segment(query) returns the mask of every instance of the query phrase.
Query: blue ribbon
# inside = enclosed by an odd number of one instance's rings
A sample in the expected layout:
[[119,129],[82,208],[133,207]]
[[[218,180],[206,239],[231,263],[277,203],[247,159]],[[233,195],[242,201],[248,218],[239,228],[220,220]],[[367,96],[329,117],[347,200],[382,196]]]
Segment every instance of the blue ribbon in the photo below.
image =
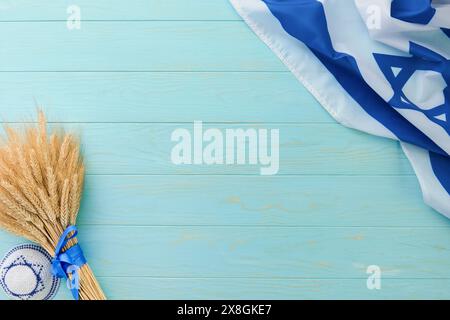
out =
[[[79,245],[77,244],[71,247],[64,252],[62,252],[63,248],[67,245],[68,241],[76,237],[78,232],[76,226],[70,226],[65,229],[60,238],[55,249],[55,255],[52,261],[52,272],[54,276],[61,278],[72,279],[69,287],[75,300],[79,300],[79,284],[78,269],[82,267],[87,262]],[[71,278],[68,278],[70,274]]]

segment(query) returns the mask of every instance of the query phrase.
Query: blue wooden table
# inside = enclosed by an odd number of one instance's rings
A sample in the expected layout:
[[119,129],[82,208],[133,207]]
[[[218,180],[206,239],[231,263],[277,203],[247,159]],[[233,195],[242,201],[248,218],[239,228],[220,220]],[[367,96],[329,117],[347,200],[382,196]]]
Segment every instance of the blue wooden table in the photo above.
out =
[[[81,135],[87,167],[86,187],[79,219],[80,239],[88,259],[109,298],[159,299],[266,298],[280,299],[351,298],[450,298],[450,222],[423,204],[418,183],[398,144],[342,127],[332,119],[271,52],[249,29],[226,0],[39,0],[0,0],[0,117],[7,122],[21,123],[34,120],[36,102],[44,107],[53,126],[63,125]],[[191,128],[194,120],[202,120],[207,128],[276,128],[280,130],[280,171],[276,176],[261,176],[256,166],[176,166],[170,160],[171,132],[180,127]],[[381,290],[369,290],[366,285],[368,265],[381,267]],[[81,15],[80,29],[67,29],[68,5],[78,5]],[[0,255],[23,240],[0,231]],[[57,298],[70,298],[68,290],[62,287]]]

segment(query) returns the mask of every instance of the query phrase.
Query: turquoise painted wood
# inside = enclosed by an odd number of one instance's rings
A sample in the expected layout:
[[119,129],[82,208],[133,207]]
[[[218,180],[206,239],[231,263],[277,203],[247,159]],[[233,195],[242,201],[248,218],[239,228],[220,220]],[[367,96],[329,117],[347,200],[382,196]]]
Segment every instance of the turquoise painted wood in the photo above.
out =
[[388,279],[384,280],[380,291],[367,290],[365,279],[260,279],[238,278],[216,279],[182,278],[119,278],[100,278],[111,298],[121,298],[125,296],[136,299],[144,297],[151,299],[183,299],[187,296],[197,299],[225,299],[236,296],[238,291],[241,299],[278,299],[282,297],[289,299],[409,299],[441,299],[448,296],[449,281],[445,279]]
[[[16,127],[34,120],[36,104],[45,107],[53,127],[63,126],[81,136],[87,168],[85,191],[79,218],[80,238],[86,254],[108,297],[114,299],[206,299],[210,298],[285,299],[432,299],[450,298],[450,222],[423,203],[418,183],[408,162],[396,142],[366,135],[338,125],[235,14],[227,0],[196,0],[64,1],[0,0],[0,118]],[[277,176],[259,176],[259,166],[176,166],[170,162],[171,132],[177,128],[192,128],[193,120],[202,120],[206,128],[276,128],[280,130],[280,170]],[[66,25],[67,5],[78,4],[82,15],[81,30],[67,30]],[[382,273],[382,290],[368,290],[366,268],[374,264],[380,266]],[[0,254],[24,240],[0,231]],[[56,298],[71,299],[68,290],[63,287]]]
[[[183,299],[187,296],[197,299],[225,299],[236,296],[237,291],[242,299],[277,299],[281,296],[287,299],[409,299],[441,299],[447,296],[450,283],[447,279],[384,279],[381,290],[367,290],[365,279],[291,279],[227,278],[217,278],[173,277],[169,278],[147,277],[99,277],[105,290],[107,290],[111,299],[119,299],[125,296],[131,299],[141,299],[145,297],[149,299]],[[65,292],[58,295],[57,299],[70,299],[70,295]]]
[[45,106],[50,121],[83,122],[190,122],[197,120],[208,122],[234,122],[335,123],[319,103],[312,99],[304,87],[300,86],[291,73],[287,72],[161,72],[156,73],[150,72],[42,72],[30,73],[16,72],[0,73],[0,90],[9,93],[0,95],[0,117],[7,121],[17,121],[32,120],[34,113],[30,106],[37,104]]
[[[228,128],[255,128],[280,129],[280,165],[279,174],[351,174],[391,174],[410,175],[412,171],[398,144],[389,142],[334,124],[301,124],[297,125],[277,124],[243,124],[204,124],[204,129],[212,127],[224,130]],[[249,174],[260,175],[260,165],[212,165],[208,166],[190,165],[174,165],[171,160],[171,152],[176,143],[171,141],[171,133],[178,128],[192,129],[193,123],[167,124],[148,123],[144,124],[131,123],[119,124],[81,124],[65,124],[66,129],[79,133],[84,143],[83,147],[87,165],[87,172],[91,174]]]
[[75,1],[69,0],[42,0],[38,2],[31,0],[3,0],[0,5],[0,21],[65,21],[67,18],[67,7],[70,5],[76,5],[80,7],[83,20],[98,20],[102,21],[109,20],[241,20],[227,1],[208,0],[187,0],[183,1],[175,0],[127,0],[125,6],[122,0],[98,0],[94,1],[84,0],[79,0]]
[[[338,175],[362,175],[385,174],[408,175],[413,174],[409,164],[397,143],[391,143],[336,124],[259,124],[203,124],[204,129],[213,127],[223,130],[228,128],[241,129],[255,128],[280,129],[280,162],[279,175],[315,175],[319,174]],[[152,174],[156,175],[165,174],[231,174],[260,175],[260,165],[176,165],[171,160],[171,150],[177,143],[171,141],[171,133],[178,128],[193,129],[193,123],[113,123],[66,123],[64,128],[81,136],[88,174]],[[15,124],[16,127],[26,127],[20,124]],[[53,128],[61,126],[54,123]],[[30,113],[35,110],[31,106]]]
[[[145,277],[204,277],[221,278],[226,277],[261,278],[359,278],[366,281],[366,269],[369,265],[378,264],[383,271],[384,278],[447,278],[450,265],[448,258],[450,235],[450,227],[327,227],[231,226],[120,226],[103,225],[99,226],[80,226],[79,240],[83,244],[86,257],[98,276],[122,277],[126,276]],[[0,245],[2,251],[7,250],[17,239],[6,239]]]
[[415,176],[382,175],[368,176],[330,176],[324,175],[302,176],[279,176],[271,177],[224,175],[215,176],[143,175],[88,175],[86,183],[85,195],[79,220],[79,225],[162,226],[283,226],[322,227],[332,226],[349,227],[368,226],[372,227],[401,226],[427,227],[432,226],[447,226],[447,219],[424,205]]
[[0,53],[0,71],[192,71],[286,71],[285,67],[273,54],[247,27],[243,21],[105,21],[81,21],[81,30],[68,30],[65,21],[47,21],[43,22],[2,22],[1,37],[8,36],[8,46],[2,46]]

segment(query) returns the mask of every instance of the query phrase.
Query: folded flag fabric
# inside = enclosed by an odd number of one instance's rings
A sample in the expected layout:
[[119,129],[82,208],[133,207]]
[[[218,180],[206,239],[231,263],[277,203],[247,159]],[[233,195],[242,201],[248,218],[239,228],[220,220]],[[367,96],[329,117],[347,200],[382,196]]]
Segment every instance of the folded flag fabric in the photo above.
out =
[[406,155],[410,161],[418,178],[426,203],[450,218],[450,75],[450,0],[230,0],[237,11],[254,31],[279,57],[300,81],[335,119],[344,125],[376,135],[399,140]]

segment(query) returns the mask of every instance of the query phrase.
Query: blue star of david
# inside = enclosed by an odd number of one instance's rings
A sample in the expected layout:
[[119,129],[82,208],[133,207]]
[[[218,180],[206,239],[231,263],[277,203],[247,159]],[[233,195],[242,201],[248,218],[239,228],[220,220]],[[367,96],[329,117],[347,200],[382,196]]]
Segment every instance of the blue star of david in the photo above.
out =
[[[395,94],[388,103],[392,106],[399,109],[412,109],[423,113],[428,119],[444,128],[450,136],[450,60],[447,60],[443,57],[431,52],[433,58],[437,57],[437,59],[421,59],[416,56],[408,57],[379,54],[374,54],[375,59],[384,75],[390,84]],[[414,72],[419,70],[424,71],[434,71],[441,74],[447,86],[443,91],[445,102],[441,105],[436,106],[428,110],[423,110],[416,105],[404,94],[403,89],[409,79],[413,76]]]
[[14,260],[11,264],[3,268],[1,276],[4,278],[8,271],[13,268],[19,266],[25,266],[29,268],[34,274],[36,278],[36,285],[31,292],[25,293],[24,294],[13,292],[8,288],[6,287],[7,291],[12,295],[20,299],[26,300],[45,289],[45,286],[41,275],[43,270],[44,266],[40,264],[32,263],[28,262],[24,256],[20,255],[19,257]]

